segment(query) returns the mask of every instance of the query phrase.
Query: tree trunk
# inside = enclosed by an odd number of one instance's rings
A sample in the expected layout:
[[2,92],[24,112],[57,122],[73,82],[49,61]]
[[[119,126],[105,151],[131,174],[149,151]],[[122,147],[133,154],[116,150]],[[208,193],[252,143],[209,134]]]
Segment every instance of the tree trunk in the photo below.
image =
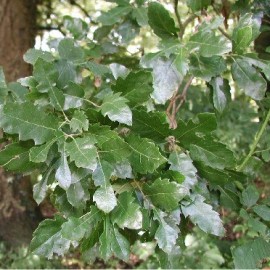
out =
[[[7,82],[15,81],[19,78],[31,75],[31,67],[23,61],[23,54],[30,48],[34,46],[35,37],[36,15],[36,10],[37,4],[36,0],[0,0],[0,65],[3,66]],[[33,231],[37,225],[38,218],[38,210],[32,196],[32,186],[30,181],[30,177],[24,177],[20,175],[12,175],[6,173],[0,168],[0,238],[10,245],[15,246],[28,243],[31,239]]]

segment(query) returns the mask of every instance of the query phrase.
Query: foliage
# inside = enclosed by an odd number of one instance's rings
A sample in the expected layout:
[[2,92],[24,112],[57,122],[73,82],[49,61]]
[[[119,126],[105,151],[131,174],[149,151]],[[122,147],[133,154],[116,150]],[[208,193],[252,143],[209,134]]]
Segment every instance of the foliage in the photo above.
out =
[[[1,71],[0,76],[1,101],[0,114],[0,126],[4,132],[5,139],[12,142],[0,152],[0,164],[9,170],[30,173],[37,169],[43,177],[34,185],[34,198],[40,204],[49,193],[58,212],[53,219],[43,220],[35,232],[30,248],[33,253],[51,258],[54,254],[64,255],[70,248],[80,246],[81,252],[107,260],[113,256],[125,261],[129,260],[132,246],[139,241],[154,243],[156,263],[163,268],[181,268],[185,265],[193,265],[188,251],[196,253],[196,247],[185,246],[189,233],[189,223],[193,224],[195,233],[216,240],[204,247],[205,256],[212,256],[203,266],[216,267],[226,263],[222,254],[220,240],[228,234],[220,215],[221,207],[235,211],[245,223],[238,228],[247,234],[247,239],[227,253],[232,257],[237,268],[247,268],[247,262],[241,259],[246,252],[253,267],[258,266],[269,254],[269,200],[262,200],[256,186],[251,184],[257,162],[254,156],[257,147],[261,147],[266,161],[270,143],[263,136],[270,118],[269,103],[266,93],[270,62],[259,59],[252,49],[252,43],[260,34],[261,14],[251,10],[239,14],[236,3],[233,10],[241,17],[232,27],[231,34],[222,25],[226,25],[227,17],[206,17],[207,12],[218,8],[209,1],[186,1],[187,19],[183,22],[178,7],[178,1],[174,1],[175,15],[170,14],[164,5],[157,2],[118,0],[108,11],[104,11],[95,21],[96,27],[92,39],[88,32],[87,24],[81,20],[65,16],[63,27],[66,37],[59,41],[55,51],[45,52],[31,48],[24,56],[25,61],[33,66],[33,75],[12,84],[6,84]],[[245,158],[243,151],[236,150],[239,145],[237,139],[234,146],[229,142],[235,134],[234,125],[229,128],[232,134],[222,132],[222,123],[231,124],[225,120],[231,117],[236,123],[240,123],[231,109],[236,107],[238,114],[240,109],[249,111],[261,120],[262,125],[252,125],[255,137],[254,141],[247,139],[246,146],[251,143],[251,149]],[[128,51],[130,45],[145,28],[150,29],[159,39],[159,51],[142,54],[140,50],[131,55]],[[191,23],[196,24],[192,31],[186,31]],[[244,100],[245,108],[239,108],[240,100]]]

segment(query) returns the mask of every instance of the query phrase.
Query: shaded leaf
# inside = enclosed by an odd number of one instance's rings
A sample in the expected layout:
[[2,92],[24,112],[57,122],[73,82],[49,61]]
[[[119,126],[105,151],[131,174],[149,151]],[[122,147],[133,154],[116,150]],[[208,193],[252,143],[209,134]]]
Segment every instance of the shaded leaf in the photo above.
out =
[[54,253],[60,256],[64,254],[69,248],[71,242],[61,236],[61,227],[65,220],[61,216],[56,216],[55,219],[48,219],[41,222],[38,227],[33,234],[33,238],[30,245],[30,249],[33,253],[44,256],[51,259]]
[[224,79],[220,77],[214,77],[210,82],[211,87],[212,85],[213,95],[213,103],[216,110],[220,113],[222,113],[226,107],[231,98],[230,88],[228,80]]
[[33,139],[35,142],[35,144],[42,144],[47,141],[51,140],[54,137],[58,127],[58,122],[56,118],[41,111],[31,103],[15,104],[17,103],[7,103],[5,106],[0,108],[0,125],[6,133],[13,134],[19,134],[20,140],[26,140]]
[[91,206],[91,210],[79,218],[74,217],[70,217],[67,222],[63,223],[61,233],[63,237],[72,241],[80,241],[85,235],[87,233],[92,231],[96,223],[100,221],[102,217],[101,213],[95,206]]
[[58,46],[58,51],[61,58],[64,59],[74,62],[79,62],[83,60],[84,58],[84,53],[83,49],[74,45],[74,40],[69,38],[65,38],[61,40]]
[[140,207],[138,203],[136,203],[134,198],[130,192],[124,192],[119,195],[118,199],[118,203],[117,207],[113,210],[112,214],[112,218],[113,222],[117,224],[121,229],[127,228],[137,230],[141,228],[142,228],[142,212],[140,211]]
[[112,25],[123,20],[123,17],[127,15],[132,11],[132,7],[128,5],[126,6],[118,6],[114,8],[111,9],[107,12],[101,13],[103,14],[96,19],[104,25]]
[[140,173],[154,172],[158,167],[166,161],[166,160],[160,153],[158,148],[152,141],[147,139],[143,139],[133,135],[134,136],[129,136],[127,141],[132,151],[130,158],[129,158],[133,169],[137,172]]
[[232,250],[235,268],[240,269],[253,269],[258,268],[257,266],[262,259],[267,258],[270,256],[270,244],[263,239],[261,238],[257,238],[247,243]]
[[253,211],[264,220],[266,221],[270,221],[270,207],[269,207],[265,205],[257,205],[253,207]]
[[28,50],[27,51],[23,57],[24,61],[30,64],[34,65],[39,58],[40,58],[47,62],[51,62],[54,61],[54,57],[53,56],[50,52],[39,50],[33,48]]
[[82,111],[76,110],[74,113],[72,118],[70,122],[70,126],[73,131],[76,132],[76,131],[81,132],[84,130],[84,131],[88,131],[89,120],[87,118],[84,112],[85,111]]
[[176,171],[182,173],[180,174],[184,175],[185,179],[182,185],[190,189],[195,185],[196,185],[198,181],[197,176],[197,170],[193,164],[192,161],[189,156],[184,153],[180,153],[174,152],[170,154],[168,162],[169,162],[170,166],[170,170]]
[[260,27],[261,23],[259,19],[253,16],[252,14],[246,13],[245,15],[241,17],[239,21],[237,26],[234,28],[232,36],[233,46],[233,51],[240,54],[244,52],[248,47],[253,40],[260,34]]
[[252,185],[249,185],[242,193],[242,201],[243,205],[249,208],[254,205],[255,205],[258,200],[260,196],[260,195],[256,187]]
[[222,73],[227,69],[226,64],[223,58],[219,56],[205,57],[199,55],[193,52],[190,56],[190,71],[195,77],[199,77],[209,82],[211,78],[221,74]]
[[167,179],[162,179],[160,178],[156,180],[150,185],[148,184],[147,183],[143,185],[143,191],[146,196],[151,200],[154,205],[162,209],[167,211],[171,211],[177,209],[179,206],[179,201],[181,200],[187,195],[188,191],[185,187],[174,182],[171,182]]
[[0,166],[4,167],[6,170],[16,172],[29,172],[37,168],[37,165],[29,160],[29,151],[32,144],[29,145],[21,143],[13,143],[6,145],[5,148],[0,151]]
[[192,35],[187,44],[188,48],[192,51],[196,51],[201,56],[206,57],[210,57],[220,55],[222,55],[231,51],[231,42],[223,36],[216,36],[214,32],[212,31],[198,31],[196,34]]
[[150,26],[153,30],[156,35],[162,38],[178,37],[177,36],[178,29],[175,26],[174,20],[171,17],[169,13],[164,7],[163,5],[156,2],[151,2],[148,7],[148,12],[149,24]]
[[238,86],[240,88],[244,90],[245,94],[256,100],[260,100],[264,97],[267,86],[267,84],[265,80],[259,72],[246,61],[241,59],[235,59],[233,64],[232,65],[232,74],[233,78]]
[[112,90],[115,92],[121,92],[122,94],[121,96],[125,97],[129,101],[129,105],[132,107],[145,102],[148,101],[153,90],[152,85],[152,76],[150,72],[146,71],[140,71],[138,72],[130,72],[124,79],[120,77],[120,78],[117,79],[116,83],[113,87],[112,85]]

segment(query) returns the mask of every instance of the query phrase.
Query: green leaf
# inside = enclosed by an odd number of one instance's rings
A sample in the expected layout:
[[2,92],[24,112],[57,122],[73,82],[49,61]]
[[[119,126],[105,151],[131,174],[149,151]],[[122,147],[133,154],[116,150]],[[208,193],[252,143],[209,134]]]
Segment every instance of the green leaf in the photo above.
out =
[[112,25],[122,21],[124,16],[128,15],[132,10],[132,7],[128,5],[126,6],[119,6],[111,9],[107,12],[101,13],[103,14],[96,19],[104,25]]
[[198,181],[197,176],[197,170],[193,164],[192,161],[189,156],[184,153],[180,153],[174,152],[170,154],[168,161],[170,165],[170,170],[180,172],[183,176],[184,174],[185,179],[182,185],[190,189],[196,185]]
[[260,27],[261,23],[259,19],[252,16],[254,15],[248,13],[243,16],[240,19],[237,26],[234,28],[232,36],[233,44],[233,51],[240,54],[244,52],[255,38],[260,34]]
[[187,45],[190,50],[190,51],[194,52],[194,51],[198,52],[199,55],[205,57],[210,57],[220,55],[222,55],[231,51],[231,45],[230,41],[223,36],[216,36],[214,32],[212,31],[198,31],[196,34],[192,35]]
[[201,177],[206,179],[210,182],[217,185],[223,185],[227,183],[229,183],[233,181],[237,181],[241,182],[245,181],[246,176],[242,173],[231,170],[219,169],[212,168],[208,166],[207,166],[200,162],[196,162],[196,167],[198,170],[199,174]]
[[96,137],[98,148],[100,149],[99,154],[100,158],[107,161],[111,163],[115,163],[120,162],[127,159],[130,155],[131,151],[128,145],[116,132],[111,130],[108,126],[104,126],[94,125],[90,127],[89,131]]
[[77,167],[87,168],[88,169],[95,170],[97,166],[97,150],[95,146],[93,145],[97,142],[96,141],[94,137],[90,135],[91,136],[86,136],[82,138],[74,138],[71,142],[66,144],[66,150],[69,156],[71,161],[74,161]]
[[128,75],[129,71],[126,67],[120,64],[116,63],[111,63],[109,66],[115,79],[118,79],[120,77],[124,78]]
[[57,79],[59,75],[55,65],[56,64],[47,62],[40,58],[39,57],[34,65],[33,71],[33,75],[35,79],[38,83],[37,90],[42,93],[44,93],[48,92],[51,88],[55,87]]
[[92,177],[96,186],[102,186],[107,184],[105,183],[108,183],[113,172],[113,168],[111,164],[106,161],[100,161],[100,159],[98,159],[97,167],[96,168],[93,173]]
[[[8,90],[12,96],[15,102],[22,103],[26,101],[26,97],[29,92],[29,90],[25,87],[20,84],[21,83],[15,82],[10,82],[12,83],[8,83]],[[1,85],[0,87],[0,92],[1,90]]]
[[187,0],[187,6],[194,12],[201,10],[208,7],[211,3],[211,0]]
[[62,236],[63,237],[72,241],[79,241],[84,238],[85,234],[91,232],[93,229],[96,223],[97,223],[101,220],[102,216],[101,212],[94,206],[91,206],[91,210],[79,218],[74,217],[70,217],[67,222],[63,223],[61,232]]
[[169,125],[165,113],[159,112],[148,112],[144,110],[133,110],[133,121],[132,130],[138,134],[143,137],[146,137],[155,141],[162,142],[164,142],[165,138],[169,136],[170,134]]
[[146,26],[148,23],[148,12],[147,8],[143,7],[136,7],[138,8],[134,8],[132,12],[133,18],[134,16],[137,22],[140,26]]
[[83,101],[84,95],[85,93],[83,88],[79,85],[73,82],[69,82],[69,83],[65,89],[64,94],[65,99],[64,106],[64,110],[67,110],[71,108],[78,108],[82,106],[83,105]]
[[226,64],[223,58],[220,56],[205,57],[201,56],[196,53],[192,53],[190,56],[190,71],[195,77],[199,77],[207,81],[210,81],[212,77],[218,76],[226,70]]
[[121,44],[126,45],[128,45],[133,39],[139,35],[140,28],[138,27],[137,23],[130,19],[129,19],[127,20],[126,20],[122,23],[115,29],[117,34],[121,36],[121,41],[120,39]]
[[63,151],[60,158],[59,165],[56,171],[55,178],[58,182],[60,187],[61,187],[66,190],[69,188],[72,182],[71,172],[68,163],[66,153]]
[[234,63],[232,65],[232,74],[233,78],[238,86],[240,88],[244,90],[245,94],[256,100],[260,100],[264,98],[266,89],[267,88],[267,84],[265,80],[259,72],[246,61],[242,59],[234,59]]
[[190,148],[188,147],[192,144],[196,144],[199,140],[200,142],[202,136],[209,135],[215,130],[216,130],[217,125],[215,115],[211,113],[200,113],[202,114],[198,114],[194,120],[189,120],[187,124],[185,123],[181,120],[178,121],[178,125],[177,129],[174,130],[173,135],[175,136],[176,140],[180,142],[180,145],[184,146],[186,148]]
[[37,183],[33,186],[33,197],[35,201],[39,204],[45,199],[47,190],[47,184],[49,179],[52,175],[52,174],[54,167],[52,166],[42,175],[42,179]]
[[269,207],[265,205],[256,205],[253,207],[253,211],[264,220],[266,221],[270,221],[270,207]]
[[72,33],[75,39],[79,39],[84,37],[87,35],[89,28],[88,30],[88,26],[86,22],[79,18],[75,18],[70,16],[65,16],[64,15],[63,20],[64,27]]
[[24,61],[30,64],[34,65],[39,58],[40,58],[47,62],[51,62],[55,60],[54,59],[53,55],[49,52],[44,51],[35,49],[29,49],[24,55],[23,57]]
[[127,161],[126,161],[119,163],[115,164],[114,169],[113,175],[118,178],[125,179],[130,178],[130,179],[134,178],[133,174],[132,173],[132,169],[130,163]]
[[65,254],[64,253],[68,250],[70,246],[70,241],[66,239],[61,236],[61,227],[65,220],[61,216],[56,216],[55,219],[48,219],[41,222],[38,227],[34,232],[32,241],[30,245],[30,250],[35,254],[44,256],[51,259],[54,253],[60,256]]
[[72,62],[78,62],[83,61],[84,57],[84,53],[83,49],[74,45],[74,40],[69,38],[66,38],[61,40],[58,46],[58,50],[59,54],[62,59],[68,60]]
[[129,260],[130,246],[129,241],[121,234],[119,232],[117,228],[112,225],[108,217],[107,217],[104,222],[104,230],[101,236],[100,237],[100,253],[102,258],[106,260],[108,260],[113,254],[117,257],[125,261]]
[[66,191],[67,195],[68,202],[74,207],[78,209],[84,209],[87,201],[90,199],[90,195],[88,190],[89,186],[89,182],[88,179],[84,179],[75,183],[72,183]]
[[177,209],[179,206],[179,201],[181,201],[188,193],[188,189],[183,186],[178,184],[174,182],[171,182],[167,179],[162,179],[160,178],[156,180],[150,185],[147,183],[143,185],[143,191],[146,196],[151,200],[154,205],[162,209],[167,211],[171,211]]
[[269,257],[270,255],[270,244],[263,239],[261,238],[257,238],[247,243],[232,250],[235,268],[238,269],[257,269],[259,264],[261,260]]
[[129,105],[132,107],[145,102],[149,100],[150,99],[150,95],[153,91],[152,84],[152,77],[151,72],[147,71],[140,71],[138,72],[130,72],[124,79],[120,77],[120,78],[117,79],[116,83],[113,87],[112,85],[112,90],[115,92],[121,92],[123,97],[129,100]]
[[142,228],[142,212],[140,211],[140,207],[138,203],[134,202],[135,199],[130,192],[124,192],[119,195],[118,199],[118,203],[117,207],[113,210],[112,214],[112,218],[113,222],[117,224],[121,229],[127,228],[137,230]]
[[32,162],[40,163],[41,162],[45,162],[47,159],[48,154],[50,149],[55,142],[56,140],[56,138],[53,139],[42,145],[34,147],[30,149],[29,157]]
[[117,204],[117,200],[112,187],[111,185],[104,185],[96,190],[93,196],[93,201],[95,201],[98,208],[104,212],[107,213],[111,212],[116,206]]
[[214,77],[210,82],[211,87],[212,85],[213,97],[213,103],[216,110],[220,113],[222,113],[231,99],[230,86],[228,80],[224,79],[220,77]]
[[148,12],[149,24],[150,26],[153,30],[156,35],[162,38],[166,38],[177,37],[177,34],[178,30],[175,26],[174,20],[171,17],[169,13],[164,7],[163,5],[156,2],[151,2],[148,7]]
[[65,99],[64,95],[62,91],[55,87],[53,87],[49,89],[49,95],[50,101],[52,105],[55,109],[59,111],[63,111]]
[[189,216],[192,222],[200,227],[204,232],[219,236],[223,236],[225,231],[218,213],[212,209],[212,206],[204,202],[205,198],[198,194],[196,194],[192,196],[192,202],[182,206],[181,208],[183,213],[185,217]]
[[111,72],[110,68],[104,65],[96,63],[97,62],[90,61],[88,63],[87,61],[86,67],[95,75],[99,76],[103,76],[103,75],[111,73]]
[[78,78],[75,65],[72,62],[65,59],[60,59],[57,63],[57,68],[59,75],[57,79],[57,86],[62,89],[69,85],[72,82],[77,82],[78,80]]
[[82,111],[76,110],[74,113],[72,118],[70,122],[70,128],[75,132],[82,132],[84,129],[84,131],[88,131],[89,121],[86,116],[84,112],[85,111]]
[[176,242],[180,231],[177,225],[179,225],[180,221],[180,211],[176,211],[176,213],[179,217],[178,216],[176,220],[171,218],[163,212],[159,210],[155,210],[154,213],[154,219],[158,221],[159,222],[159,226],[155,234],[155,238],[157,241],[158,245],[163,251],[167,253],[171,253],[176,247]]
[[34,169],[37,168],[37,165],[29,160],[29,150],[32,145],[30,143],[30,145],[23,143],[13,143],[5,146],[5,148],[0,151],[0,166],[4,167],[6,170],[16,172],[29,172]]
[[162,164],[167,160],[160,154],[158,147],[152,142],[153,141],[147,139],[143,139],[133,135],[128,137],[127,141],[132,151],[130,158],[129,157],[132,167],[136,172],[144,174],[144,173],[153,172]]
[[6,84],[4,72],[2,67],[0,65],[0,104],[3,104],[8,93],[7,86]]
[[198,141],[197,144],[191,145],[189,147],[192,160],[201,162],[205,165],[209,166],[216,169],[224,169],[225,167],[229,168],[229,167],[233,168],[235,165],[235,158],[233,153],[231,150],[227,149],[225,145],[221,143],[213,141],[214,140],[210,137],[205,137],[205,139],[203,140]]
[[249,185],[242,193],[242,201],[243,205],[247,207],[248,208],[253,207],[251,206],[255,205],[258,200],[260,196],[260,195],[256,187],[252,185]]
[[157,58],[147,62],[146,61],[141,63],[144,67],[153,69],[153,81],[154,91],[151,95],[157,104],[165,104],[166,101],[170,99],[178,88],[181,81],[182,81],[182,77],[174,64],[174,59]]
[[31,103],[24,103],[20,104],[14,103],[7,103],[6,105],[0,108],[0,125],[6,133],[13,134],[19,134],[19,139],[25,141],[31,139],[35,140],[35,144],[41,144],[54,138],[56,132],[58,127],[58,123],[57,118],[47,114],[45,112],[38,110],[38,108]]
[[105,97],[101,106],[101,111],[104,116],[108,116],[112,121],[117,121],[120,123],[126,124],[130,126],[132,125],[132,113],[129,107],[126,103],[128,102],[128,100],[120,95],[120,93],[112,94],[113,93],[109,94]]

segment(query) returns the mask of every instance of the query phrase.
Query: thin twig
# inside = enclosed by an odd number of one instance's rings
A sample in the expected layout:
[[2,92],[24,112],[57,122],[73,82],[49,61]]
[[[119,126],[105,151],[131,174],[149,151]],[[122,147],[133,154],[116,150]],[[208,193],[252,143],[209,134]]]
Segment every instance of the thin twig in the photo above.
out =
[[[185,102],[188,89],[191,84],[194,77],[195,76],[191,76],[184,87],[184,88],[181,94],[177,94],[177,92],[175,93],[171,99],[167,109],[166,112],[167,115],[170,123],[170,128],[174,129],[178,127],[177,126],[176,115],[183,103]],[[178,99],[179,101],[178,106],[177,103]],[[178,86],[178,90],[179,88],[181,86]]]
[[85,15],[86,17],[90,17],[90,16],[87,10],[79,4],[74,0],[69,0],[69,2],[70,4],[75,6],[79,8]]
[[183,31],[183,26],[180,15],[178,9],[178,0],[175,0],[174,3],[174,10],[177,20],[180,30],[179,35],[180,37],[180,35]]
[[231,36],[225,31],[220,27],[218,27],[218,29],[227,39],[232,40]]
[[270,110],[269,110],[263,123],[259,131],[255,136],[254,141],[251,146],[250,151],[244,160],[237,168],[238,171],[242,171],[251,157],[254,153],[257,146],[267,126],[270,119]]
[[193,14],[187,18],[182,25],[182,29],[179,34],[179,37],[182,39],[185,32],[185,30],[189,23],[190,23],[198,16],[194,14]]

